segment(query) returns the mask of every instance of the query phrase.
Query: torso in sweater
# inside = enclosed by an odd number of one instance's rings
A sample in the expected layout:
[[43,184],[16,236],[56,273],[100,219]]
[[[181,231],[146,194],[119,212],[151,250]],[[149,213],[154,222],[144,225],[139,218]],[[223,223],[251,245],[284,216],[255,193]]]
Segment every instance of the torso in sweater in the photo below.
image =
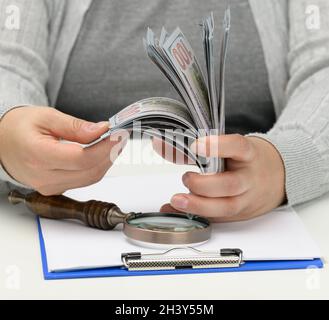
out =
[[[111,2],[104,0],[94,1],[86,17],[72,53],[56,106],[62,111],[83,118],[96,121],[104,120],[132,102],[151,96],[165,96],[180,99],[171,85],[146,56],[142,41],[147,25],[159,33],[163,24],[169,30],[179,25],[191,43],[200,61],[204,61],[200,29],[197,22],[211,11],[214,11],[216,20],[216,37],[220,38],[221,19],[227,4],[223,1],[210,0],[205,3],[196,0],[190,1],[170,2],[162,0],[153,1],[151,5],[148,0]],[[227,111],[227,132],[249,133],[254,131],[265,132],[271,128],[275,120],[273,105],[268,83],[268,77],[262,47],[252,14],[247,0],[231,0],[232,24],[227,71],[226,95]]]

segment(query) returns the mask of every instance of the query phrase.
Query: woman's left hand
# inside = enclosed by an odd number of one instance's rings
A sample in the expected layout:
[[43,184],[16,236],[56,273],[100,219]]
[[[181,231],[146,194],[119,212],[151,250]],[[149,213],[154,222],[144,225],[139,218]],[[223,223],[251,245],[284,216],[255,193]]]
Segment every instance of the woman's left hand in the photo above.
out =
[[226,158],[226,172],[208,175],[189,172],[183,176],[183,183],[190,190],[191,194],[177,194],[171,199],[171,203],[162,207],[161,211],[165,212],[179,211],[204,216],[215,222],[222,222],[246,220],[259,216],[281,205],[285,200],[285,172],[282,159],[276,148],[270,143],[263,139],[255,137],[246,137],[234,134],[235,135],[211,136],[197,140],[192,146],[193,151],[201,156]]

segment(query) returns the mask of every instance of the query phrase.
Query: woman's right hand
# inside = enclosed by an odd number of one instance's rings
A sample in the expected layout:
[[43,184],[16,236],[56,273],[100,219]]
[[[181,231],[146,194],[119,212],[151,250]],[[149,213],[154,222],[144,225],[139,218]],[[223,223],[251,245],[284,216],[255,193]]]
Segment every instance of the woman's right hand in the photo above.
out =
[[100,180],[105,174],[121,151],[127,138],[113,136],[91,147],[84,149],[79,144],[63,143],[61,139],[84,144],[92,142],[108,130],[108,121],[96,124],[72,117],[49,107],[31,107],[15,108],[7,113],[0,121],[0,161],[8,173],[17,181],[36,190],[44,195],[50,195],[61,194],[67,190],[90,185]]

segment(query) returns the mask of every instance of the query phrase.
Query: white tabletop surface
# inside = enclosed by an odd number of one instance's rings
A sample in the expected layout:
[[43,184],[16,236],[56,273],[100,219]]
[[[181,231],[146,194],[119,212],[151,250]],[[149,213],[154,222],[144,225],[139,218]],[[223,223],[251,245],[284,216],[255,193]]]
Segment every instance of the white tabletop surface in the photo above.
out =
[[[329,270],[327,265],[322,269],[279,271],[245,272],[162,276],[149,276],[67,280],[45,281],[42,272],[37,228],[34,216],[21,206],[15,207],[8,204],[5,196],[0,196],[0,299],[272,299],[300,298],[305,299],[329,299]],[[149,145],[144,145],[142,157],[138,142],[131,142],[128,146],[120,159],[110,171],[109,175],[132,175],[149,174],[163,172],[174,172],[182,169],[174,165],[163,163],[158,157],[153,157]],[[329,255],[329,195],[306,204],[295,207],[306,227],[322,251],[324,261],[328,261]],[[131,159],[132,153],[136,157]]]

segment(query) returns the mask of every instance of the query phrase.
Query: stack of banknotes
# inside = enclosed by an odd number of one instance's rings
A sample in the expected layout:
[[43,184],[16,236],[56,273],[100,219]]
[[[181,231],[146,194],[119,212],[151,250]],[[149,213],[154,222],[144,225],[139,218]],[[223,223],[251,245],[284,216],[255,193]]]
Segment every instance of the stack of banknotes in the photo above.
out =
[[[189,147],[196,138],[211,134],[221,135],[225,133],[225,62],[227,53],[230,25],[230,8],[225,11],[220,39],[220,52],[214,52],[215,26],[213,13],[202,21],[202,37],[206,69],[205,76],[201,69],[199,62],[189,42],[181,30],[177,27],[170,35],[163,26],[159,39],[149,27],[144,42],[147,55],[168,79],[181,97],[182,102],[163,97],[152,97],[137,102],[125,108],[110,119],[110,130],[101,138],[105,138],[114,132],[123,129],[133,132],[140,131],[144,134],[163,139],[167,143],[172,145],[191,159],[199,166],[202,172],[224,172],[224,161],[220,159],[201,159],[190,151]],[[216,70],[215,59],[219,59],[219,70]]]

